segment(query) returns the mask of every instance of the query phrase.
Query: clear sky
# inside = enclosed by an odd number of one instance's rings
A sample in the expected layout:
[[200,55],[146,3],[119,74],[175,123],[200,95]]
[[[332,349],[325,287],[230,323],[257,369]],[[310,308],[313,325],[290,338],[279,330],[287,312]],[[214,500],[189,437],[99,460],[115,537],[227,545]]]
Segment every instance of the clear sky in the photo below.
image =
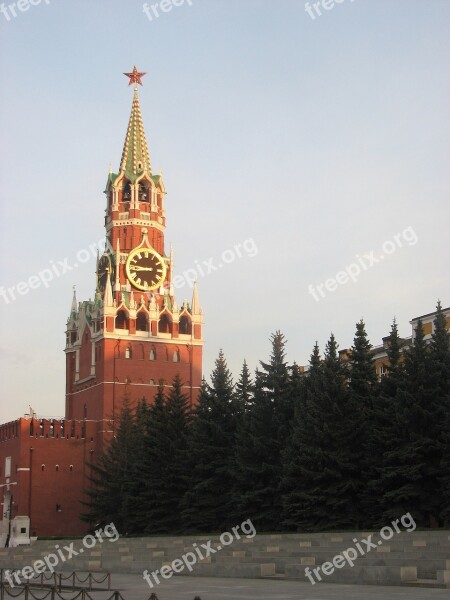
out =
[[[79,301],[94,296],[95,258],[86,259],[86,250],[102,237],[105,200],[103,193],[109,166],[118,169],[133,93],[122,73],[135,65],[147,74],[140,89],[141,106],[154,172],[162,168],[167,189],[167,242],[173,241],[177,274],[196,268],[205,321],[205,372],[208,376],[221,346],[236,377],[245,357],[252,369],[270,354],[269,334],[279,329],[286,334],[289,361],[306,364],[316,339],[322,348],[333,330],[342,349],[352,344],[356,321],[364,317],[372,344],[379,344],[396,315],[401,335],[410,335],[410,319],[434,310],[437,298],[449,306],[448,248],[449,212],[449,116],[450,2],[446,0],[343,0],[308,15],[303,0],[165,0],[166,12],[144,14],[141,0],[35,0],[24,12],[5,6],[0,15],[0,47],[1,219],[0,254],[1,284],[5,289],[62,263],[79,266],[43,285],[41,280],[14,301],[6,292],[0,298],[0,422],[21,416],[31,405],[41,416],[64,414],[65,358],[65,327],[75,283]],[[177,291],[179,301],[193,293],[187,285]]]

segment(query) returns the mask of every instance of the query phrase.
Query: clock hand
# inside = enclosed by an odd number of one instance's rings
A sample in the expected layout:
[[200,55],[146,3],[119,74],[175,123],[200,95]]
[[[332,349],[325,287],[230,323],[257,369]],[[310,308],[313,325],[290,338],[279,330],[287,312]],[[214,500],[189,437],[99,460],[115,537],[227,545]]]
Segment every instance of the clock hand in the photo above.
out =
[[130,271],[153,271],[153,268],[151,267],[143,267],[130,265]]

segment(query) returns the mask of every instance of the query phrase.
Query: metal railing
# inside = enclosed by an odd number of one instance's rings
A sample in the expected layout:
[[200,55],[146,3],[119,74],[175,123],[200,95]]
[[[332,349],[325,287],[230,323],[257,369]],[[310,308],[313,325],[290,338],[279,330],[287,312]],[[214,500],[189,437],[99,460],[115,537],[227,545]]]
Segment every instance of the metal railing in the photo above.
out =
[[[67,575],[60,573],[42,572],[27,580],[26,586],[55,587],[60,591],[65,587],[72,587],[72,591],[79,589],[87,589],[91,592],[94,588],[94,584],[102,584],[107,582],[107,591],[111,590],[111,573],[96,573],[90,572],[84,577],[75,571]],[[3,584],[10,584],[4,578],[3,571],[8,571],[13,578],[15,573],[21,573],[21,569],[0,569],[0,582]],[[22,582],[16,585],[24,585]],[[88,586],[83,586],[86,582]],[[64,582],[71,582],[69,584]]]
[[[89,592],[84,588],[80,589],[75,595],[69,596],[67,594],[67,590],[63,592],[58,590],[55,586],[48,588],[45,594],[35,594],[31,586],[27,584],[27,585],[18,586],[15,594],[8,583],[2,582],[0,585],[0,599],[5,600],[18,598],[22,598],[24,595],[24,600],[95,600]],[[106,600],[125,600],[119,591],[113,591],[111,595]],[[148,600],[159,600],[158,596],[154,593],[152,593]],[[196,596],[193,600],[201,600],[200,596]]]

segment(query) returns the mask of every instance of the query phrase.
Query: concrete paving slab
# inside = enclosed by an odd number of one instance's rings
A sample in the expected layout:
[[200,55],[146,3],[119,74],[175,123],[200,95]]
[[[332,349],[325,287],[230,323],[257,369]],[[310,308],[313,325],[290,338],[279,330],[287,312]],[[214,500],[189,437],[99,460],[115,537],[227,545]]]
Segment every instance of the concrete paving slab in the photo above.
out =
[[[330,583],[313,585],[302,582],[262,579],[254,580],[183,577],[178,576],[162,583],[151,590],[148,585],[142,578],[135,575],[112,575],[112,586],[116,589],[120,589],[125,600],[147,600],[152,592],[156,593],[159,600],[194,600],[195,596],[199,596],[203,600],[445,600],[449,600],[449,590],[441,589],[426,589],[406,587],[374,586],[334,584]],[[98,598],[103,600],[104,596]]]

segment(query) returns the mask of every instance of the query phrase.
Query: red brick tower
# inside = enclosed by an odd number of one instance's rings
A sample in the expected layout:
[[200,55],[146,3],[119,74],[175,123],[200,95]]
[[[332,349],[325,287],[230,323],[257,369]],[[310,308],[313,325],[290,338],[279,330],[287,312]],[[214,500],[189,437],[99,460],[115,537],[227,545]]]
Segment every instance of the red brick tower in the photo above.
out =
[[153,174],[140,108],[137,87],[143,74],[134,69],[128,76],[134,85],[134,97],[119,172],[109,174],[106,187],[106,250],[98,260],[95,299],[77,303],[75,293],[66,331],[66,418],[103,421],[103,431],[112,431],[125,396],[133,403],[145,397],[150,402],[153,398],[161,378],[169,388],[174,376],[179,373],[192,403],[196,401],[202,377],[203,316],[195,285],[191,304],[185,301],[180,307],[176,301],[173,283],[173,251],[166,255],[164,237],[166,223],[165,202],[166,193],[161,174]]

